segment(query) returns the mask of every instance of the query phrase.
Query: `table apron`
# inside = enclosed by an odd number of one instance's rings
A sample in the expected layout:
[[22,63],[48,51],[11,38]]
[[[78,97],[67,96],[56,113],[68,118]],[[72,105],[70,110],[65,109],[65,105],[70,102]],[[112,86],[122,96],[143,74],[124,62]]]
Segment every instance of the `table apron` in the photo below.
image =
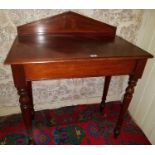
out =
[[134,71],[136,66],[136,62],[138,62],[134,59],[125,60],[121,59],[123,60],[93,60],[75,61],[66,61],[45,63],[41,63],[25,64],[24,67],[25,74],[26,80],[32,80],[51,79],[70,78],[87,77],[100,76],[117,75],[121,75],[132,74]]

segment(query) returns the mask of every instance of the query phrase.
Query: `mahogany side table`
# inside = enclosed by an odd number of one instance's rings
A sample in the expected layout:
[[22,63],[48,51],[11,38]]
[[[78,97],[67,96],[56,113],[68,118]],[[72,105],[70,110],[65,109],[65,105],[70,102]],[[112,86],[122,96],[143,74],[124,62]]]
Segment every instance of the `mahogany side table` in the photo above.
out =
[[32,120],[34,117],[34,113],[31,81],[36,80],[56,79],[67,78],[73,78],[99,76],[105,76],[104,90],[102,100],[100,107],[101,111],[104,107],[111,77],[111,76],[120,75],[129,75],[129,81],[124,96],[119,116],[114,131],[114,136],[117,137],[120,133],[121,126],[123,122],[123,118],[131,100],[134,92],[134,88],[136,85],[138,79],[142,77],[143,71],[148,58],[152,58],[152,55],[119,37],[116,34],[116,27],[92,19],[73,12],[66,12],[61,14],[20,26],[17,29],[18,34],[15,40],[5,61],[5,64],[11,65],[14,83],[20,97],[19,100],[22,114],[26,129],[29,136],[30,143],[33,143]]

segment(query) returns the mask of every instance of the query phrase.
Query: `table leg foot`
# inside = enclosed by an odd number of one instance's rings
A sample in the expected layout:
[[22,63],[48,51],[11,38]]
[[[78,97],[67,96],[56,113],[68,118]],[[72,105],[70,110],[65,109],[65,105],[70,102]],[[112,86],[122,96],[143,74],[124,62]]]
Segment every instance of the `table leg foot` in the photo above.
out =
[[34,140],[30,138],[28,142],[29,145],[35,145],[35,141]]
[[118,136],[120,135],[120,129],[116,128],[114,130],[114,137],[115,139],[119,137]]
[[105,113],[103,111],[105,107],[105,103],[106,104],[103,100],[100,104],[100,113],[104,114],[102,113]]

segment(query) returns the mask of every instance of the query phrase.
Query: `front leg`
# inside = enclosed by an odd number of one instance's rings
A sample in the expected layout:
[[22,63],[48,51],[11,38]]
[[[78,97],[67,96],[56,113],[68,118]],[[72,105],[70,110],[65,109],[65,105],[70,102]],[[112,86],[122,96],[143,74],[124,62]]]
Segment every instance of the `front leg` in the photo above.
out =
[[20,96],[19,100],[20,104],[21,112],[22,110],[22,115],[26,129],[29,136],[29,144],[34,144],[33,140],[32,127],[32,110],[31,99],[28,93],[28,92],[27,88],[20,88],[19,90],[18,88],[18,93]]
[[133,77],[135,76],[131,76],[129,77],[128,88],[127,86],[123,101],[121,109],[118,120],[116,126],[114,130],[114,137],[117,138],[119,136],[121,127],[122,125],[124,116],[127,110],[132,98],[134,91],[134,87],[135,87],[138,80],[138,78]]
[[24,122],[24,124],[26,128],[27,133],[29,137],[29,142],[30,144],[34,144],[32,130],[32,115],[33,109],[32,111],[33,105],[31,94],[32,96],[31,92],[30,88],[31,90],[30,84],[32,84],[27,82],[25,77],[24,66],[22,65],[13,65],[11,66],[12,70],[13,78],[15,86],[17,89],[18,93],[20,97],[19,99],[21,111],[22,111],[22,115]]

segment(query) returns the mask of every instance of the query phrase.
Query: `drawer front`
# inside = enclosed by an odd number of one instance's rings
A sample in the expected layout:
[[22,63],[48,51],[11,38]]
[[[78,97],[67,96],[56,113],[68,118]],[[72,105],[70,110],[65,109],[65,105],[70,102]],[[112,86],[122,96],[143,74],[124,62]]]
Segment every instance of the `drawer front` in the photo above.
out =
[[96,76],[117,75],[121,75],[130,74],[133,72],[136,65],[136,60],[118,60],[107,59],[103,60],[82,60],[66,61],[56,62],[44,63],[40,63],[28,64],[24,65],[24,68],[27,81],[28,80],[50,79],[69,78],[89,77]]

